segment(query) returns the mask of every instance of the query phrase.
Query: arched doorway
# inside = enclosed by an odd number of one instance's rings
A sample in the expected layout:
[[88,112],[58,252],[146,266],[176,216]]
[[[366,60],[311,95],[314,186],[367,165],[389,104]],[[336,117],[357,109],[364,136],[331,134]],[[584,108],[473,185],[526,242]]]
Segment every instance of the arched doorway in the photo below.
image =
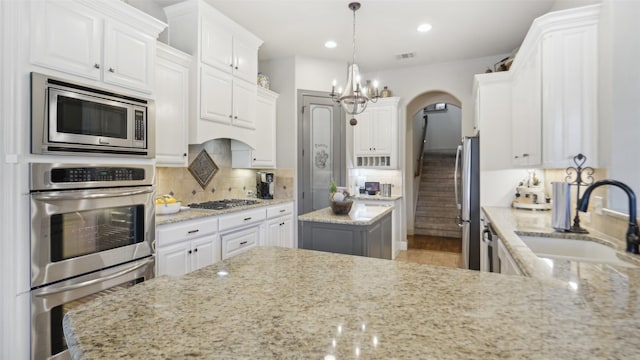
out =
[[[406,136],[405,157],[406,161],[405,166],[405,183],[407,235],[413,235],[415,232],[415,219],[417,200],[417,195],[419,191],[420,181],[420,176],[416,176],[417,171],[422,164],[420,154],[422,138],[422,134],[415,134],[423,128],[414,129],[414,119],[418,113],[422,113],[423,109],[427,108],[431,105],[440,103],[449,104],[461,109],[461,102],[458,98],[447,92],[441,91],[428,91],[417,96],[408,103],[406,109]],[[458,139],[463,135],[460,133]],[[461,121],[461,117],[458,121]]]

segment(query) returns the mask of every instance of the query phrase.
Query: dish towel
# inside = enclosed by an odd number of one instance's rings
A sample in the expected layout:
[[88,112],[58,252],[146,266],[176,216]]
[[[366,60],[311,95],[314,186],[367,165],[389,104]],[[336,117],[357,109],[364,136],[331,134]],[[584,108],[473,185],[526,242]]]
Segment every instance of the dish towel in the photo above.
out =
[[566,182],[551,182],[553,199],[552,208],[552,227],[557,231],[564,231],[570,229],[571,225],[571,197],[570,184]]

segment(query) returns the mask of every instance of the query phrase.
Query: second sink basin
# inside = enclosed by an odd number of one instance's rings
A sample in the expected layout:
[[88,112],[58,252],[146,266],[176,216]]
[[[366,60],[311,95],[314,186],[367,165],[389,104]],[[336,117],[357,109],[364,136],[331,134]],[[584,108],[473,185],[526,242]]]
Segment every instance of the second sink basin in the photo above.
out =
[[616,255],[616,250],[603,244],[588,240],[555,238],[540,236],[532,236],[518,235],[529,248],[539,257],[560,258],[571,260],[608,264],[629,267],[638,267],[621,259]]

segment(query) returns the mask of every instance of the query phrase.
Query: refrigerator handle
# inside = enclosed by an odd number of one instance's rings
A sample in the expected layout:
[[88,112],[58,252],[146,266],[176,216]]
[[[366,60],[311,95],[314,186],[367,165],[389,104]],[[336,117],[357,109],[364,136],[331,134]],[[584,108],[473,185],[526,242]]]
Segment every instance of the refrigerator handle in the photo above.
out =
[[455,198],[456,204],[458,209],[461,210],[461,203],[459,198],[458,185],[459,178],[458,173],[460,157],[462,153],[463,148],[462,145],[458,145],[457,149],[455,162],[454,177],[454,188]]
[[[463,149],[463,145],[458,145],[456,155],[455,165],[454,172],[454,186],[455,200],[457,208],[461,211],[461,207],[462,209],[459,193],[459,181],[462,181],[459,177],[458,171],[459,167],[460,159]],[[464,224],[461,213],[460,212],[456,218],[456,222],[459,227],[462,228]]]

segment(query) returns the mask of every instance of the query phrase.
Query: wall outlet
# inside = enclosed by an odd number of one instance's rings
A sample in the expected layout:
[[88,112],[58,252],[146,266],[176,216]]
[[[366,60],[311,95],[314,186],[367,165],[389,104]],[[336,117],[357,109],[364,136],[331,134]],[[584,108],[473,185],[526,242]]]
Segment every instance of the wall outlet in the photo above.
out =
[[592,202],[592,207],[597,215],[602,215],[603,213],[603,197],[601,196],[594,196]]

